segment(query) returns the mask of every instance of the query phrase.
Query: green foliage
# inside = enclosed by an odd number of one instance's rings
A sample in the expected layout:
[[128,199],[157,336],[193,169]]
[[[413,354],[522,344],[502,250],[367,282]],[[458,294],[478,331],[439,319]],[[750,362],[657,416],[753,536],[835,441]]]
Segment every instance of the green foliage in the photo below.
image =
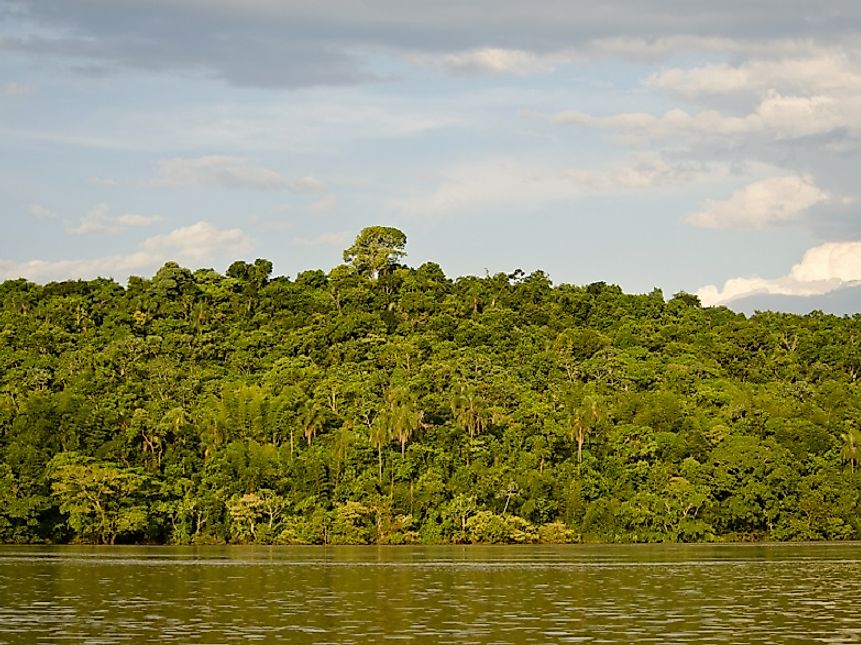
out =
[[397,262],[405,255],[406,235],[396,228],[381,226],[373,226],[362,229],[353,244],[343,252],[343,260],[350,263],[360,275],[365,275],[375,279],[390,273]]
[[19,279],[0,285],[0,542],[308,543],[553,543],[587,541],[654,542],[772,539],[779,540],[860,539],[861,486],[861,318],[763,313],[747,319],[724,308],[703,308],[694,295],[679,293],[666,303],[660,290],[633,296],[605,283],[554,286],[541,271],[449,279],[433,262],[414,269],[401,264],[407,237],[395,228],[365,228],[333,271],[306,270],[293,279],[272,276],[270,261],[234,262],[224,276],[208,268],[193,272],[169,261],[150,279],[131,277],[126,288],[105,279],[36,285]]
[[118,467],[114,464],[96,461],[73,452],[64,452],[55,456],[47,466],[48,476],[52,482],[51,490],[61,512],[68,515],[68,525],[82,540],[102,544],[114,544],[117,538],[141,533],[146,529],[149,512],[146,493],[147,481],[145,476],[137,470]]

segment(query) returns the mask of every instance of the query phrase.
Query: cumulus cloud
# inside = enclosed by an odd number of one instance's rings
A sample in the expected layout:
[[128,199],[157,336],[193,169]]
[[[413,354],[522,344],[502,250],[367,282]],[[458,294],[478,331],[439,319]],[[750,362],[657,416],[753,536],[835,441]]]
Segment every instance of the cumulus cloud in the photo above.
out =
[[114,255],[85,259],[57,260],[43,260],[37,259],[26,261],[0,260],[0,279],[15,279],[21,277],[40,282],[106,276],[123,279],[133,272],[151,272],[166,261],[174,260],[183,264],[198,265],[225,258],[229,258],[246,253],[252,246],[252,239],[239,229],[220,229],[205,221],[201,221],[189,226],[176,229],[168,233],[145,239],[132,253],[125,255]]
[[211,155],[192,158],[174,158],[159,162],[158,172],[153,184],[172,187],[193,186],[219,186],[229,188],[245,188],[271,190],[287,189],[296,192],[321,192],[325,190],[325,184],[318,179],[310,176],[294,179],[245,158],[220,155]]
[[736,60],[689,67],[669,67],[653,73],[642,81],[645,88],[664,92],[676,99],[695,104],[695,108],[678,106],[662,113],[632,112],[598,115],[576,110],[562,110],[553,115],[554,122],[604,129],[629,142],[654,142],[674,138],[694,142],[723,143],[724,147],[741,146],[750,153],[752,145],[763,147],[771,142],[813,137],[839,132],[844,136],[861,133],[861,47],[857,41],[832,45],[790,41],[792,48],[777,47],[772,51],[765,50],[752,58],[743,49],[727,50]]
[[[861,42],[856,38],[828,44],[809,39],[768,42],[762,49],[737,47],[738,42],[724,52],[730,60],[686,67],[673,66],[649,74],[640,90],[651,95],[656,90],[679,104],[669,110],[593,113],[576,109],[556,112],[552,117],[555,122],[608,132],[612,141],[633,150],[672,150],[678,157],[706,163],[722,161],[738,165],[738,174],[750,183],[730,196],[710,194],[686,221],[704,228],[754,229],[804,219],[808,229],[817,231],[819,239],[852,238],[859,231],[843,207],[858,196],[853,169],[861,152]],[[719,52],[726,43],[704,40],[699,50]],[[755,164],[772,166],[768,173],[750,171]],[[778,175],[762,180],[763,174]],[[820,185],[813,182],[814,173]]]
[[154,215],[150,216],[131,213],[116,215],[110,214],[110,208],[107,204],[103,203],[97,205],[81,218],[75,226],[67,227],[67,232],[74,235],[93,234],[116,234],[132,228],[144,227],[155,223],[161,220],[160,216]]
[[756,276],[732,278],[726,281],[721,289],[712,284],[703,287],[696,292],[705,306],[722,305],[747,296],[762,294],[773,294],[803,296],[820,295],[827,293],[846,284],[861,281],[861,241],[848,241],[844,242],[830,242],[809,249],[798,264],[794,265],[787,275],[774,279],[767,279]]
[[735,192],[727,200],[706,200],[702,209],[687,218],[687,222],[699,227],[724,229],[735,228],[746,228],[757,229],[798,219],[809,208],[828,199],[829,195],[816,186],[811,177],[783,176],[757,181]]
[[792,277],[801,282],[812,282],[835,279],[845,282],[861,280],[861,240],[852,242],[832,242],[821,245],[808,250],[803,257],[802,262],[794,266],[791,272]]

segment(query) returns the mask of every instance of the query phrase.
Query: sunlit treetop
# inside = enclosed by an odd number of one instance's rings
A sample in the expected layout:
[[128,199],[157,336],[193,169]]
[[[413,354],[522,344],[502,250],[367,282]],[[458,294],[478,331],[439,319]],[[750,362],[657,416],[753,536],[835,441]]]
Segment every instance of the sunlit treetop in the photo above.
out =
[[352,245],[343,252],[344,261],[350,263],[358,273],[374,279],[390,271],[406,254],[404,250],[407,240],[405,233],[395,227],[377,226],[363,228]]

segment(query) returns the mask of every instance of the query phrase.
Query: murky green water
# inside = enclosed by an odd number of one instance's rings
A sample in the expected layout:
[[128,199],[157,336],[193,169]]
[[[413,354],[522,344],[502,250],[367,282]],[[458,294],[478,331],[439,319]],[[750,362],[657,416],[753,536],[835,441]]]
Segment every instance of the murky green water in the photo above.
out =
[[160,548],[0,547],[0,643],[74,643],[234,642],[359,643],[406,641],[429,643],[861,643],[861,544],[642,547],[513,547]]

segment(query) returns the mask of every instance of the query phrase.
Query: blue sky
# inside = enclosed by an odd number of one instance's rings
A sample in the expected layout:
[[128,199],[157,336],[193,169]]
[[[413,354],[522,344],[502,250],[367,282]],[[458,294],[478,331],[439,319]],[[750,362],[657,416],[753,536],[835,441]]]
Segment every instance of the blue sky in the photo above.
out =
[[706,304],[723,304],[752,293],[820,294],[861,279],[861,225],[857,176],[861,149],[861,5],[851,2],[697,2],[609,0],[597,8],[585,2],[478,0],[469,3],[324,0],[141,0],[132,4],[105,0],[0,1],[0,208],[5,230],[0,242],[0,279],[23,277],[40,282],[78,277],[150,275],[167,260],[223,271],[234,259],[270,258],[278,275],[334,266],[362,226],[396,225],[409,235],[407,263],[439,262],[449,276],[544,269],[556,283],[614,282],[628,291],[698,292]]

